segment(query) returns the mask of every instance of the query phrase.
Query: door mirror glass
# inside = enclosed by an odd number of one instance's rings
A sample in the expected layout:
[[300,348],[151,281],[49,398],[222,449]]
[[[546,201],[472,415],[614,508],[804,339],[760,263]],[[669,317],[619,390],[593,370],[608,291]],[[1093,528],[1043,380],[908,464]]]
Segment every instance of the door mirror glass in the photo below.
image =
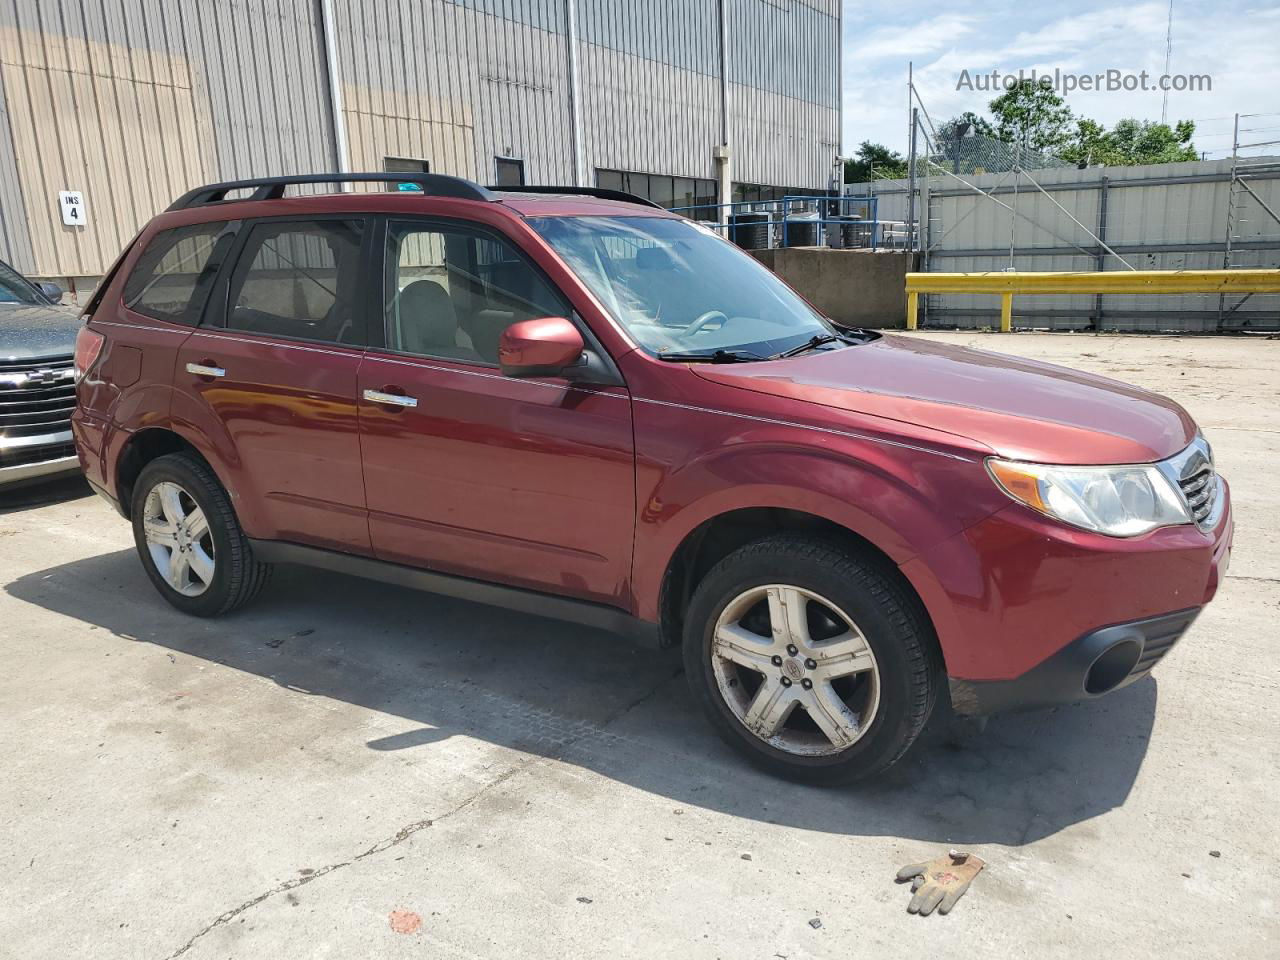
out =
[[56,284],[51,282],[40,282],[37,286],[47,299],[56,304],[60,303],[63,293],[62,289]]
[[501,336],[499,346],[499,363],[503,374],[512,377],[536,377],[562,374],[566,368],[579,362],[585,347],[583,337],[570,321],[563,317],[548,317],[515,322],[505,329]]

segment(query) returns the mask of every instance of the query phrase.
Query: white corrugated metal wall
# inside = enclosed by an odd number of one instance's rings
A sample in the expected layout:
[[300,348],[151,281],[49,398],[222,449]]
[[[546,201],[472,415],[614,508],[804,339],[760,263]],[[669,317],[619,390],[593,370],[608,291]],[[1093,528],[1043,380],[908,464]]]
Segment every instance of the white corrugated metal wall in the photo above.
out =
[[[1021,271],[1127,270],[1116,257],[1104,253],[1080,223],[1095,233],[1136,270],[1220,269],[1224,267],[1232,165],[1231,159],[1156,165],[1091,169],[1061,168],[1031,171],[1030,176],[1052,196],[1051,200],[1026,178],[1006,173],[965,177],[973,185],[993,194],[1013,211],[945,176],[923,179],[919,218],[925,268],[931,272],[983,272],[1014,268]],[[1014,320],[1018,325],[1070,329],[1097,326],[1105,329],[1211,331],[1223,327],[1275,326],[1280,320],[1280,298],[1274,296],[1232,297],[1220,301],[1216,295],[1043,296],[1014,298]],[[1230,267],[1280,268],[1280,224],[1254,201],[1237,190]],[[925,306],[925,321],[947,325],[989,326],[999,317],[999,298],[967,295],[930,295]],[[846,194],[877,195],[879,220],[907,219],[906,181],[898,180],[846,186]],[[1248,161],[1250,189],[1272,210],[1280,210],[1280,162]]]
[[[333,0],[340,89],[351,169],[380,169],[386,156],[426,160],[433,170],[492,181],[497,156],[521,158],[529,183],[574,182],[574,152],[567,14],[576,7],[583,162],[590,183],[597,167],[687,177],[714,177],[713,147],[720,142],[719,12],[722,2],[729,25],[729,129],[734,181],[825,188],[839,141],[839,0],[355,0]],[[245,0],[235,3],[178,4],[157,0],[0,0],[0,256],[31,275],[52,278],[98,276],[141,224],[194,183],[336,168],[336,152],[319,0]],[[56,193],[82,189],[89,212],[88,227],[62,226]]]

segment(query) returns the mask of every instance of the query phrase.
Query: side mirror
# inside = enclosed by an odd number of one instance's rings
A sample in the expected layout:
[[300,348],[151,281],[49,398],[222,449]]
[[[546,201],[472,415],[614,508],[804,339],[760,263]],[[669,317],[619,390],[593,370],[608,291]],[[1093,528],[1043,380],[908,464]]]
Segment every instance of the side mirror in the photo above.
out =
[[63,294],[62,290],[57,284],[50,282],[40,282],[36,285],[40,292],[55,304],[60,302]]
[[585,343],[580,333],[568,319],[561,317],[549,317],[516,322],[507,327],[501,335],[498,354],[502,375],[516,378],[550,376],[563,373],[564,369],[578,362],[585,348]]

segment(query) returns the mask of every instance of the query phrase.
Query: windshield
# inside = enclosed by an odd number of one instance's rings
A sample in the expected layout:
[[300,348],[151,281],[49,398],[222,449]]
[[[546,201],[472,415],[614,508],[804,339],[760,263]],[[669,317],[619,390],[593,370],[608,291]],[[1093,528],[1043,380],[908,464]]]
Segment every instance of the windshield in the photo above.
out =
[[37,290],[8,265],[0,260],[0,303],[15,303],[37,305],[43,304],[47,302]]
[[737,352],[763,358],[797,347],[816,337],[835,334],[833,327],[763,265],[708,229],[680,219],[651,217],[544,217],[529,221],[642,347],[655,354]]

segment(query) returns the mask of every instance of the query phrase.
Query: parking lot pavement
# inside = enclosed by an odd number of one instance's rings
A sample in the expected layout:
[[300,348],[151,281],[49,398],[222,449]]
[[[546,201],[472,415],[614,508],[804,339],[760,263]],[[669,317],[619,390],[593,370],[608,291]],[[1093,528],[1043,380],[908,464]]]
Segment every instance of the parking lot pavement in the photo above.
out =
[[[927,334],[1099,371],[1171,394],[1199,419],[1233,488],[1238,528],[1233,564],[1219,597],[1152,677],[1097,703],[993,720],[982,738],[959,745],[940,723],[890,776],[874,785],[823,791],[757,775],[728,753],[693,709],[675,658],[641,651],[594,631],[299,568],[282,568],[256,605],[222,621],[187,619],[166,606],[143,576],[125,523],[77,483],[0,499],[0,844],[0,957],[575,957],[743,958],[980,956],[1077,957],[1115,948],[1128,957],[1273,956],[1280,932],[1273,864],[1280,839],[1275,798],[1280,760],[1280,483],[1280,343],[1259,340]],[[949,917],[907,915],[908,890],[891,882],[897,868],[954,846],[975,851],[989,864]]]

